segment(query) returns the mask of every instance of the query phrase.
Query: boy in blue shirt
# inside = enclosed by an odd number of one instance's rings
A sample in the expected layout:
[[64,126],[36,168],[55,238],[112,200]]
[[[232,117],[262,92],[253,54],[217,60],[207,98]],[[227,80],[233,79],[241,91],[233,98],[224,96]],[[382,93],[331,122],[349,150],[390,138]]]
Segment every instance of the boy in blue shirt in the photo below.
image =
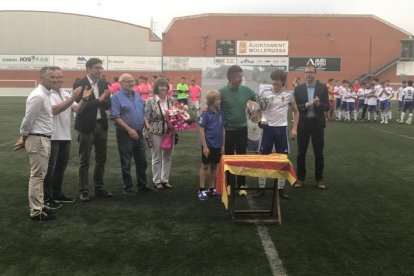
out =
[[[207,110],[202,112],[199,119],[199,130],[202,153],[202,163],[199,170],[199,182],[200,188],[198,194],[199,200],[207,200],[208,195],[215,196],[215,182],[217,165],[220,161],[221,156],[224,152],[224,118],[223,113],[220,109],[221,100],[221,96],[219,92],[215,90],[209,90],[206,95],[206,102],[208,106]],[[210,169],[209,186],[207,191],[205,187],[205,182],[208,168]]]

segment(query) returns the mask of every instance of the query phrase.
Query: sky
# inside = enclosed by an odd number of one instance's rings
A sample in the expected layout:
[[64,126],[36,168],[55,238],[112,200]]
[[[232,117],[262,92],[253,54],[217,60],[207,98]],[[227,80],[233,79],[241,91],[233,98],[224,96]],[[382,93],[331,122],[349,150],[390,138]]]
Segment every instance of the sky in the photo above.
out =
[[0,10],[32,10],[61,12],[87,15],[117,20],[150,28],[152,20],[155,33],[159,35],[166,30],[172,19],[176,17],[207,13],[255,13],[278,14],[369,14],[374,15],[410,33],[414,33],[414,1],[410,0],[334,0],[214,0],[207,1],[189,0],[151,0],[147,1],[139,0],[0,0]]

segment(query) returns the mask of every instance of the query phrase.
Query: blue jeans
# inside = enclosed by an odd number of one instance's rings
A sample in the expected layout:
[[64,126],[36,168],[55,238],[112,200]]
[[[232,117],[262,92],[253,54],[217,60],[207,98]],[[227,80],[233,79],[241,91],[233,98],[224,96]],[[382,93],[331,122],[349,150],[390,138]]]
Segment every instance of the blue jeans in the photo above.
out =
[[59,196],[62,192],[62,186],[64,174],[66,168],[69,160],[71,140],[51,140],[51,152],[49,160],[47,173],[44,182],[44,197],[45,201],[54,199],[54,197]]
[[127,189],[132,188],[133,184],[131,176],[131,163],[132,157],[135,162],[136,170],[137,186],[140,188],[147,186],[146,169],[147,169],[146,150],[145,142],[143,137],[142,132],[138,132],[139,134],[139,140],[134,140],[124,131],[117,129],[116,134],[118,149],[120,157],[121,167],[123,182],[123,189]]

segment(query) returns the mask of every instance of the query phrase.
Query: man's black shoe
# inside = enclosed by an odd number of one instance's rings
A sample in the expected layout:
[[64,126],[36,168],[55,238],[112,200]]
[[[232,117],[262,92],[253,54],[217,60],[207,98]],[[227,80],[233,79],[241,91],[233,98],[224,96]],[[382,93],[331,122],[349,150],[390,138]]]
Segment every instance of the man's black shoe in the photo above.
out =
[[49,208],[45,206],[42,210],[42,212],[43,212],[49,215],[53,215],[57,214],[57,211],[53,209],[49,209]]
[[88,202],[90,200],[89,196],[88,191],[82,191],[80,194],[80,200],[83,202]]
[[44,202],[44,204],[47,209],[51,209],[55,210],[61,208],[63,205],[62,204],[57,202],[53,200],[48,200]]
[[73,198],[68,197],[62,194],[59,195],[54,197],[54,201],[58,202],[59,203],[71,203],[75,202],[75,199]]
[[129,189],[124,189],[123,192],[124,195],[130,196],[134,196],[136,195],[136,191],[135,191],[131,188],[127,188]]
[[37,221],[43,221],[52,220],[56,218],[57,217],[53,214],[47,214],[47,213],[43,211],[41,212],[37,215],[29,218],[32,220]]
[[139,187],[138,190],[140,192],[151,192],[156,191],[156,190],[150,187],[146,186],[142,187]]
[[104,189],[98,189],[100,190],[95,190],[95,195],[96,197],[107,198],[113,198],[113,194],[109,192]]

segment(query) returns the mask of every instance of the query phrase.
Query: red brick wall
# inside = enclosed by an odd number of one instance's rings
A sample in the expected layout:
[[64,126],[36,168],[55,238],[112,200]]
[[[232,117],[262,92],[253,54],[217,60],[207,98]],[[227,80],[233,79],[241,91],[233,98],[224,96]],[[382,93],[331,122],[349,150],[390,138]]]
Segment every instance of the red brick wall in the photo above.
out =
[[[400,55],[400,40],[408,38],[408,34],[373,17],[369,16],[256,16],[242,16],[210,15],[182,19],[174,21],[170,28],[163,36],[163,55],[168,56],[215,56],[216,40],[222,39],[231,40],[289,40],[289,57],[314,56],[341,57],[342,65],[341,72],[321,72],[317,75],[324,83],[329,78],[348,79],[352,80],[369,71],[374,72],[384,65]],[[289,72],[289,83],[297,76],[303,77],[301,72]],[[207,37],[207,48],[203,48],[205,35]]]

